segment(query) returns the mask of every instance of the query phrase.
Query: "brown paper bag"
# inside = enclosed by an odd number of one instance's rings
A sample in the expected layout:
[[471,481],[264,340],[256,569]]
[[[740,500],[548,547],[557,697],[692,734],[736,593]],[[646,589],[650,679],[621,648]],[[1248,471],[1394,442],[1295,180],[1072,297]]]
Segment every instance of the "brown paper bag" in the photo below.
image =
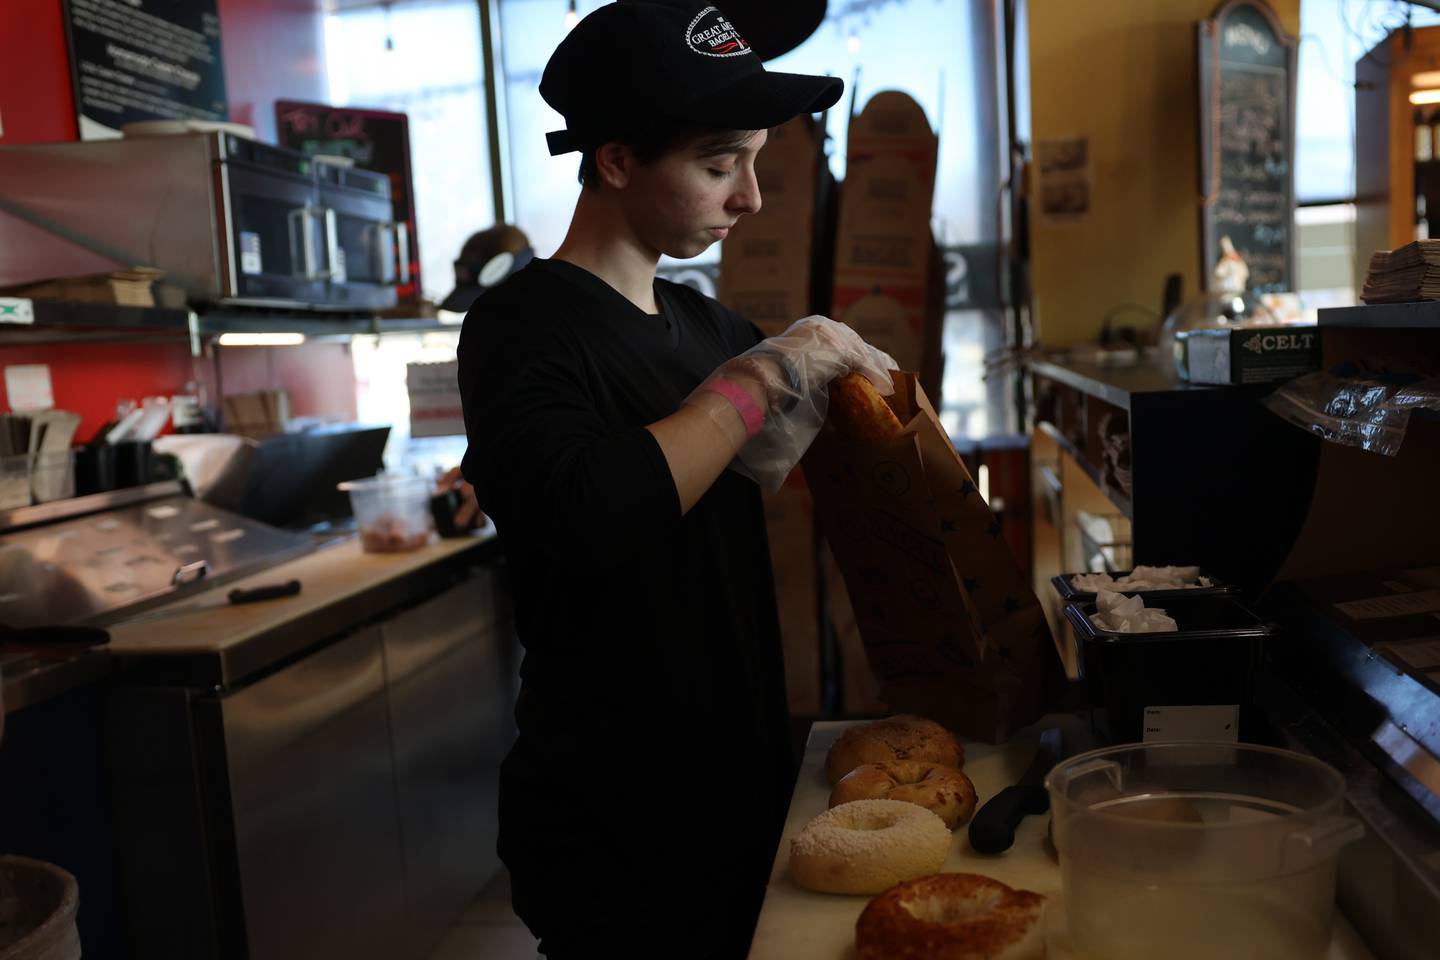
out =
[[803,461],[817,513],[849,590],[870,667],[880,685],[882,700],[893,710],[928,716],[967,737],[998,743],[1041,716],[1060,669],[1042,608],[1000,533],[1000,526],[947,437],[914,374],[893,372],[897,392],[887,399],[906,429],[904,434],[891,440],[868,442],[845,439],[828,427],[822,430]]

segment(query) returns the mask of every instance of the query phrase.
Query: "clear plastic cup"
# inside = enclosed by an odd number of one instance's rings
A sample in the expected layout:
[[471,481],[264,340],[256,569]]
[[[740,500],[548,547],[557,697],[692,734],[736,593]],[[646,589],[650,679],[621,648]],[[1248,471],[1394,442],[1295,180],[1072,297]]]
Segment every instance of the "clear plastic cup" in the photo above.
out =
[[434,527],[429,505],[431,494],[430,484],[420,477],[382,474],[371,478],[349,481],[339,484],[339,488],[348,492],[361,537],[362,548],[367,552],[386,553],[416,550],[430,541]]
[[1069,940],[1080,955],[1108,960],[1215,960],[1307,960],[1323,958],[1330,942],[1338,851],[1364,833],[1359,822],[1344,815],[1344,779],[1329,765],[1299,753],[1245,744],[1159,742],[1125,745],[1088,752],[1058,764],[1045,780],[1051,801],[1053,838],[1060,857]]

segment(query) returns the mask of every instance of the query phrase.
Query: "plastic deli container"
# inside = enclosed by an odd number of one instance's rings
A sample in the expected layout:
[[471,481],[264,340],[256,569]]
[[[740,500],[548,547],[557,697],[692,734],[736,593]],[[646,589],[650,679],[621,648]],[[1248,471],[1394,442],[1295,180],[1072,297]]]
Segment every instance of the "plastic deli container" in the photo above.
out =
[[1343,815],[1345,784],[1338,771],[1313,758],[1289,751],[1251,745],[1168,742],[1120,746],[1088,752],[1059,763],[1044,780],[1051,802],[1053,838],[1059,854],[1069,939],[1078,954],[1115,960],[1278,960],[1321,960],[1330,943],[1338,852],[1364,833],[1359,822]]
[[[1211,578],[1212,585],[1208,587],[1194,587],[1181,589],[1149,590],[1118,589],[1114,592],[1129,596],[1140,595],[1150,599],[1231,594],[1237,592],[1237,588],[1219,582],[1201,570],[1201,575]],[[1063,602],[1093,601],[1096,595],[1094,591],[1078,590],[1072,583],[1072,577],[1085,574],[1067,573],[1053,576],[1050,581]],[[1122,570],[1111,574],[1114,578],[1118,579],[1129,574],[1132,570]]]
[[385,553],[415,550],[429,542],[434,527],[430,508],[431,490],[428,482],[419,477],[381,474],[371,478],[349,481],[339,484],[339,488],[348,492],[359,530],[363,549],[367,552]]
[[1094,602],[1070,603],[1064,615],[1075,631],[1080,668],[1091,710],[1093,727],[1112,743],[1144,740],[1146,709],[1173,706],[1234,706],[1242,710],[1251,703],[1264,641],[1274,629],[1231,595],[1175,596],[1154,605],[1146,593],[1147,606],[1160,606],[1178,623],[1176,633],[1117,633],[1098,628],[1090,618],[1097,610]]

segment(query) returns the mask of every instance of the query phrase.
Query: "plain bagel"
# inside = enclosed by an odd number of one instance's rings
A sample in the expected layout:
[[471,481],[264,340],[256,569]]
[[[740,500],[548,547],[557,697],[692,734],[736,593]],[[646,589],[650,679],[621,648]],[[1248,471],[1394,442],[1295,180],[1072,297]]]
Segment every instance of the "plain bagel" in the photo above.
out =
[[952,734],[938,723],[914,715],[900,715],[848,728],[827,753],[826,772],[832,786],[852,770],[864,764],[902,760],[924,760],[958,769],[963,767],[964,755],[963,748]]
[[1019,891],[991,878],[975,874],[942,873],[901,883],[874,898],[860,915],[855,929],[858,960],[1036,960],[1045,956],[1044,934],[1040,920],[1047,898],[1029,891]]
[[809,822],[791,841],[789,864],[794,881],[801,886],[821,893],[873,894],[901,881],[937,871],[943,866],[951,845],[951,833],[939,817],[923,807],[901,801],[872,799],[852,802],[828,809]]
[[936,763],[912,760],[862,764],[840,779],[832,789],[829,802],[830,807],[860,799],[888,799],[918,804],[937,814],[951,830],[967,821],[974,812],[977,798],[973,784],[962,771]]

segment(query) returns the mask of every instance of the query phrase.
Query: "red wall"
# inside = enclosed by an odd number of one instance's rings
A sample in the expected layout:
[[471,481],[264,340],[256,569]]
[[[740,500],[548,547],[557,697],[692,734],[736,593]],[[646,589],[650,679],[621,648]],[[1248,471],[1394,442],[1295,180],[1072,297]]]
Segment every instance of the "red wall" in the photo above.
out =
[[[103,423],[113,418],[116,402],[121,399],[142,400],[144,396],[162,395],[169,396],[181,391],[185,383],[195,377],[188,349],[184,344],[104,344],[79,343],[62,345],[0,346],[0,365],[49,364],[55,407],[81,414],[83,419],[76,435],[78,440],[88,441]],[[8,411],[8,399],[1,405]]]
[[73,140],[78,137],[60,0],[0,0],[0,36],[3,40],[3,67],[0,72],[0,145]]
[[222,389],[227,395],[270,389],[285,389],[289,396],[292,416],[318,416],[343,420],[354,420],[357,415],[356,387],[352,357],[348,343],[328,342],[306,342],[297,347],[242,347],[220,348],[219,355]]
[[[321,0],[217,0],[231,120],[254,126],[260,138],[272,142],[275,138],[274,103],[278,98],[325,102],[328,91],[324,65],[324,18]],[[3,67],[0,71],[0,145],[73,140],[78,138],[61,0],[0,0],[0,37],[3,41]]]
[[[222,46],[231,119],[254,126],[262,140],[275,140],[274,101],[281,98],[324,101],[327,93],[324,65],[324,23],[321,0],[219,0]],[[79,438],[88,439],[113,413],[117,399],[176,394],[191,379],[213,380],[211,360],[192,361],[186,344],[140,344],[0,346],[0,365],[44,363],[50,366],[56,406],[83,415]],[[0,145],[76,139],[78,135],[60,0],[0,0],[0,37],[5,39],[0,78]],[[352,419],[356,416],[355,379],[348,346],[326,342],[291,348],[230,348],[221,351],[222,389],[227,393],[280,388],[288,390],[294,415]]]
[[231,120],[253,126],[261,140],[274,143],[276,136],[274,102],[279,99],[327,102],[328,92],[324,55],[324,19],[321,0],[218,0],[222,47]]

